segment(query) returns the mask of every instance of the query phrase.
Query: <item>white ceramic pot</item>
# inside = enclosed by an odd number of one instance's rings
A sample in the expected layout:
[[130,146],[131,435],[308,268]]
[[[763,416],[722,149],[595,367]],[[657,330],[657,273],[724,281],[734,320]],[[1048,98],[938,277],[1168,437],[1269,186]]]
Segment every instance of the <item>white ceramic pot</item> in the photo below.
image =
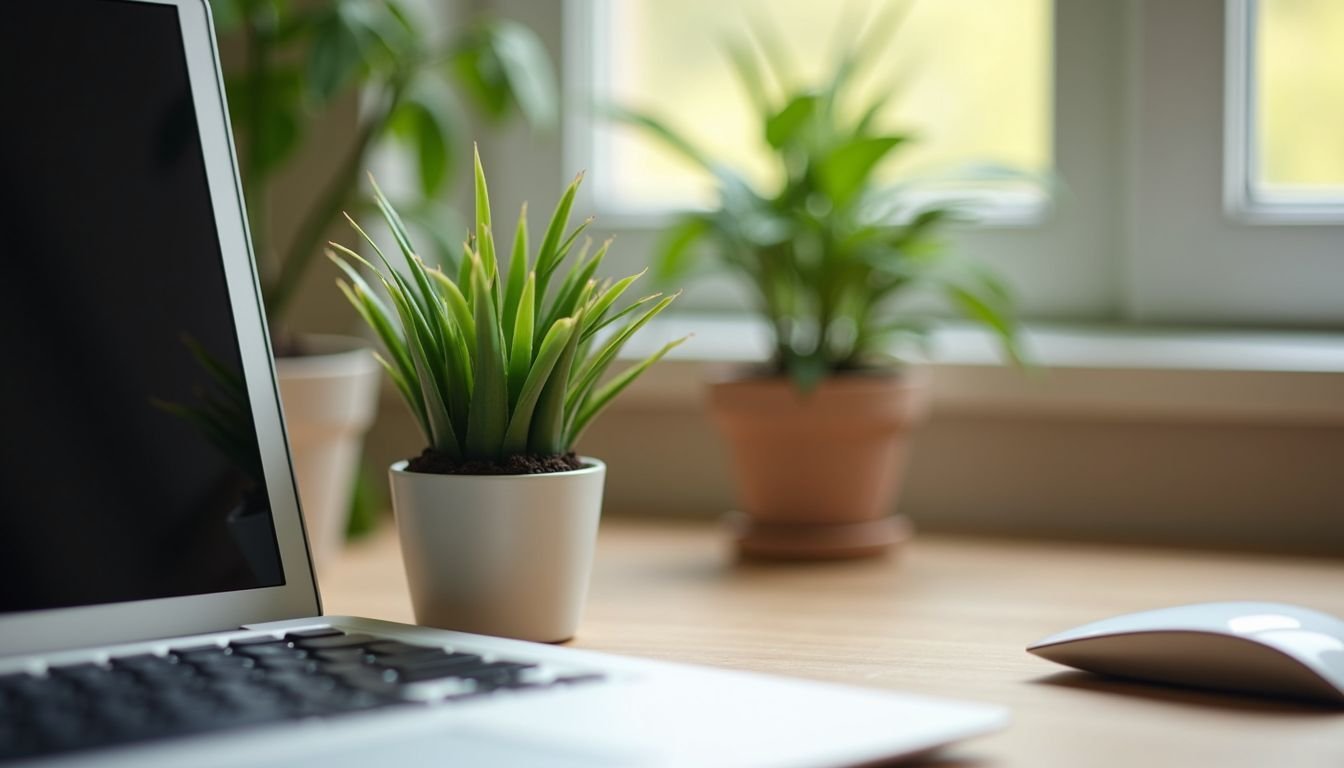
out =
[[525,475],[443,475],[408,472],[404,460],[390,467],[390,483],[406,572],[417,623],[441,628],[543,642],[560,642],[574,636],[586,599],[602,500],[605,464],[584,456],[582,469],[567,472]]
[[302,337],[303,347],[317,354],[277,358],[276,368],[294,469],[311,553],[319,569],[341,548],[348,521],[354,478],[362,452],[363,438],[376,414],[381,370],[365,341],[351,337],[313,335]]

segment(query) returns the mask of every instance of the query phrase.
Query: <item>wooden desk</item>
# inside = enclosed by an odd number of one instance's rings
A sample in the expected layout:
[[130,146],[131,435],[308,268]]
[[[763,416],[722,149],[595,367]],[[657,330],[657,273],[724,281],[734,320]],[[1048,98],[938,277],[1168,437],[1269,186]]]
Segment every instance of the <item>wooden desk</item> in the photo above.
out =
[[[733,563],[720,530],[706,524],[609,519],[603,523],[589,604],[575,647],[1000,703],[1013,709],[1015,722],[1007,731],[950,749],[937,765],[1018,766],[1344,766],[1344,711],[1117,682],[1071,672],[1024,653],[1023,646],[1054,631],[1110,615],[1166,605],[1226,599],[1289,601],[1344,616],[1344,562],[1079,545],[922,536],[896,558],[835,564],[741,565]],[[327,613],[360,615],[406,622],[413,621],[394,532],[388,529],[350,548],[322,579]]]

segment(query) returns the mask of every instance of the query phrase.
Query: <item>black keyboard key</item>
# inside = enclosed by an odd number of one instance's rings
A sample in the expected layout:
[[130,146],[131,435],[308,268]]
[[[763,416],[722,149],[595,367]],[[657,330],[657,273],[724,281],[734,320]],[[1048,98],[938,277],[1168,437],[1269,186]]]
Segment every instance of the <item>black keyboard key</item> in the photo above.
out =
[[509,682],[517,671],[534,666],[530,665],[498,662],[487,663],[458,662],[445,664],[419,666],[405,669],[399,669],[400,680],[407,683],[413,683],[446,678],[472,679],[479,682],[501,684]]
[[450,658],[451,653],[438,649],[428,649],[413,653],[409,652],[391,656],[387,655],[370,654],[366,657],[373,663],[384,665],[409,666],[420,664],[430,664],[438,660]]
[[165,711],[190,711],[212,709],[219,705],[212,686],[192,689],[175,689],[161,692],[155,702],[158,708]]
[[424,655],[381,658],[376,661],[379,665],[403,671],[441,667],[449,667],[475,665],[482,662],[482,657],[476,654],[462,653],[445,653],[435,655]]
[[37,676],[26,673],[16,673],[0,677],[0,695],[13,698],[28,697],[40,693],[46,680]]
[[58,749],[68,749],[78,745],[84,740],[91,736],[96,743],[103,741],[97,734],[91,733],[91,724],[87,718],[78,713],[66,710],[48,710],[37,711],[31,721],[31,726],[41,743],[54,746]]
[[88,707],[91,699],[97,700],[84,691],[73,685],[57,682],[53,682],[43,686],[40,692],[24,697],[22,707],[30,712],[39,712],[49,710],[80,710]]
[[[51,679],[43,678],[25,673],[17,673],[0,678],[0,697],[6,701],[18,703],[27,702],[37,697],[42,697],[52,685]],[[59,683],[63,690],[74,693],[74,687],[66,683]]]
[[302,649],[292,647],[284,642],[280,643],[248,646],[232,649],[234,655],[248,657],[260,660],[278,658],[301,659],[307,656],[308,652]]
[[384,698],[397,698],[399,682],[396,671],[382,669],[366,665],[337,665],[333,668],[328,669],[327,673],[335,676],[339,681],[338,689],[353,689]]
[[340,686],[340,681],[331,675],[314,673],[292,672],[278,672],[267,678],[267,683],[280,690],[295,694],[305,695],[325,693],[334,690]]
[[235,657],[227,661],[214,662],[198,665],[198,670],[201,674],[211,677],[219,677],[234,678],[240,676],[246,676],[259,666],[255,660],[244,657]]
[[297,657],[266,657],[258,660],[258,665],[270,672],[288,672],[309,673],[318,671],[321,665],[316,659]]
[[149,732],[157,733],[167,730],[165,719],[155,708],[142,703],[137,705],[126,705],[107,708],[99,713],[99,719],[112,733],[130,735]]
[[241,666],[246,667],[255,666],[256,661],[253,657],[243,654],[236,654],[230,653],[217,655],[205,655],[187,658],[186,662],[194,665],[199,668],[207,669],[219,666]]
[[156,672],[176,665],[177,660],[171,657],[148,654],[141,654],[132,656],[120,657],[115,657],[110,660],[110,665],[115,668],[119,668],[133,672]]
[[461,679],[454,667],[434,667],[405,671],[400,671],[398,681],[407,684],[426,682],[448,679]]
[[282,720],[285,714],[283,708],[261,705],[244,708],[236,708],[223,705],[217,706],[186,710],[176,713],[175,727],[187,733],[200,733],[230,729]]
[[322,628],[289,632],[285,636],[285,640],[290,641],[339,636],[344,635],[343,631],[329,627]]
[[279,688],[268,685],[262,680],[233,679],[235,680],[220,680],[211,690],[211,694],[224,703],[235,707],[264,702],[279,703],[285,696]]
[[0,675],[0,694],[6,693],[18,687],[24,686],[38,678],[27,673],[11,673]]
[[447,653],[444,649],[435,647],[415,645],[393,640],[385,640],[368,644],[365,648],[370,653],[376,656],[412,656],[426,654],[443,654]]
[[47,671],[49,676],[72,680],[76,680],[91,676],[99,676],[105,674],[109,668],[92,663],[85,663],[72,665],[54,665],[49,667]]
[[222,683],[257,681],[265,680],[268,674],[266,669],[256,666],[250,666],[246,667],[225,665],[215,665],[204,671],[204,675],[212,681],[218,681]]
[[115,686],[128,681],[125,673],[114,673],[112,668],[89,663],[66,666],[53,666],[48,669],[48,675],[87,688],[97,688]]
[[465,669],[459,671],[458,676],[475,680],[479,682],[502,686],[507,685],[515,681],[519,672],[536,667],[535,665],[512,662],[494,662]]
[[356,679],[365,680],[374,680],[391,683],[397,681],[399,673],[395,670],[367,664],[346,663],[326,665],[322,670],[323,674],[332,675],[337,677],[344,681]]
[[337,648],[339,649],[321,650],[315,651],[312,656],[322,662],[337,663],[363,663],[368,659],[374,658],[361,648]]
[[179,664],[193,665],[197,670],[216,664],[237,664],[243,662],[247,657],[235,656],[223,647],[210,646],[212,647],[179,651],[175,651],[172,655]]
[[0,718],[0,759],[19,759],[38,755],[41,750],[41,744],[36,734],[25,724],[20,724],[16,719],[6,718]]
[[207,685],[209,678],[190,664],[183,663],[156,668],[148,668],[139,670],[134,673],[137,680],[147,689],[160,689],[165,690],[198,688]]

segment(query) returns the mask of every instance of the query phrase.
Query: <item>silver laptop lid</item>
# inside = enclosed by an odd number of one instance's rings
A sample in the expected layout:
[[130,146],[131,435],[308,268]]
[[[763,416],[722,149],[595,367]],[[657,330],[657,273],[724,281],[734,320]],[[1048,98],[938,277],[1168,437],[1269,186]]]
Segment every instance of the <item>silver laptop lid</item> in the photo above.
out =
[[298,509],[247,231],[211,21],[203,0],[31,0],[7,5],[0,29],[0,95],[7,104],[0,130],[0,246],[7,280],[0,304],[0,347],[6,356],[0,398],[0,655],[225,629],[247,623],[317,614],[320,610]]

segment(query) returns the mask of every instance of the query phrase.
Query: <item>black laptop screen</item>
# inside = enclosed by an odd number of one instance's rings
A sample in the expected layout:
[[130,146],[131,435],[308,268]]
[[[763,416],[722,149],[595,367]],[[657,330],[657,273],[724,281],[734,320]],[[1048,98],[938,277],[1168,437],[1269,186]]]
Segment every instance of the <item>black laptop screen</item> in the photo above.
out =
[[38,1],[5,4],[0,34],[0,361],[0,613],[278,586],[283,580],[227,291],[176,9],[151,3]]

